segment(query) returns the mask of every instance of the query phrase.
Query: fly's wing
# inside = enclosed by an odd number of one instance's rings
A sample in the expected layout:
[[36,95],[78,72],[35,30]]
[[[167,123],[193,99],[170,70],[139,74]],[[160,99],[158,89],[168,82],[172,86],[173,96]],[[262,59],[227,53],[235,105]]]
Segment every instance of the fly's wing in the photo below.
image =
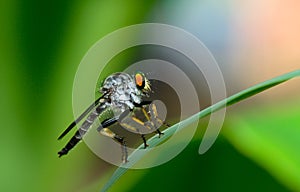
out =
[[71,129],[72,131],[72,128],[76,126],[76,124],[82,120],[89,112],[99,104],[100,100],[101,99],[107,94],[103,94],[103,95],[94,101],[80,116],[68,126],[66,130],[58,137],[58,140],[62,139]]

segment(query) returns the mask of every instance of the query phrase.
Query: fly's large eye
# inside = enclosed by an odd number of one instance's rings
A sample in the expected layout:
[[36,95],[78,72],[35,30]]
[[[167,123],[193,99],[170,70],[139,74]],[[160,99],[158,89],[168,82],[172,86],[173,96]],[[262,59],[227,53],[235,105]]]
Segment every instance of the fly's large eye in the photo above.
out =
[[135,75],[135,80],[136,84],[139,88],[143,88],[144,86],[144,78],[142,74],[138,73]]

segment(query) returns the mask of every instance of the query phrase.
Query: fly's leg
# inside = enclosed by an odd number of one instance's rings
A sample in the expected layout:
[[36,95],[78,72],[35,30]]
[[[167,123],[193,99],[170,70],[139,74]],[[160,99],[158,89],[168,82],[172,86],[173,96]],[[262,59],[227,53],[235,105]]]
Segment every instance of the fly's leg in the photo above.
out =
[[144,134],[141,135],[141,136],[143,140],[144,145],[144,149],[145,149],[150,145],[148,145]]
[[128,155],[126,141],[125,143],[124,137],[121,137],[117,135],[115,135],[114,138],[116,140],[121,144],[122,158],[122,162],[124,163],[128,162]]
[[112,117],[114,118],[107,119],[102,122],[100,127],[98,127],[98,129],[101,129],[101,127],[104,128],[105,128],[117,122],[119,118],[117,117]]
[[107,127],[117,122],[120,117],[115,117],[108,119],[104,120],[101,124],[97,129],[98,132],[103,135],[113,139],[120,143],[121,144],[122,158],[122,162],[124,163],[128,162],[128,155],[126,143],[124,139],[124,137],[121,137],[113,132],[109,129]]
[[124,137],[121,137],[113,132],[109,129],[107,128],[103,128],[101,125],[97,130],[103,135],[113,139],[115,140],[121,144],[122,158],[122,162],[124,163],[128,162],[128,155],[126,143],[124,139]]
[[162,133],[158,128],[156,131],[158,134],[159,139],[162,135],[164,135],[164,133]]
[[[135,119],[137,118],[133,119],[133,120],[150,129],[154,128],[156,133],[160,134],[159,135],[159,139],[162,135],[164,135],[155,124],[155,120],[158,124],[162,125],[163,124],[169,127],[169,125],[160,119],[158,117],[157,110],[155,104],[150,104],[149,108],[150,114],[149,116],[149,114],[143,106],[141,109],[142,111],[147,120],[148,124],[147,126],[144,122],[138,121]],[[144,142],[144,136],[142,136]],[[148,146],[147,143],[146,145]]]
[[144,115],[149,123],[151,124],[151,128],[152,126],[155,130],[155,132],[159,134],[159,139],[162,134],[163,136],[163,134],[159,129],[158,127],[157,129],[152,119],[151,118],[151,117],[147,112],[144,107],[143,109],[142,107],[142,113],[143,111]]
[[[147,120],[147,121],[151,123],[151,125],[155,127],[154,123],[155,121],[161,125],[165,125],[166,127],[170,127],[170,125],[159,118],[158,115],[157,108],[155,104],[150,101],[142,101],[142,103],[134,105],[137,106],[135,107],[141,108],[142,111]],[[159,135],[160,136],[164,134],[162,133],[161,133],[159,129],[156,129],[156,131]],[[144,107],[145,106],[149,106],[149,114]]]
[[[139,133],[140,132],[139,129],[134,126],[134,123],[147,128],[150,129],[151,129],[150,127],[146,126],[144,122],[137,118],[132,115],[134,115],[133,111],[131,111],[123,115],[121,115],[120,119],[123,119],[120,121],[120,125],[126,129],[131,131],[135,133]],[[146,149],[149,145],[146,142],[146,140],[144,134],[141,135],[141,136],[143,140],[144,146]]]
[[[158,124],[162,125],[165,125],[166,127],[170,127],[170,125],[164,121],[159,118],[158,115],[157,109],[156,105],[152,103],[151,105],[150,103],[149,109],[150,115],[153,122],[155,122],[155,120]],[[163,133],[158,129],[156,129],[156,131],[159,135],[159,138],[163,135],[165,134]]]
[[131,123],[133,119],[136,119],[137,120],[139,124],[144,122],[142,122],[140,121],[134,117],[133,116],[133,111],[131,110],[129,110],[124,112],[120,115],[119,120],[119,122],[122,127],[135,133],[139,133],[139,130],[135,127]]
[[143,133],[141,136],[143,140],[144,146],[145,149],[149,146],[146,141],[145,135]]
[[121,144],[122,158],[122,162],[124,163],[128,162],[128,155],[126,143],[124,139],[124,137],[121,137],[113,132],[109,129],[107,127],[115,123],[119,120],[121,126],[122,126],[135,132],[139,131],[134,127],[127,123],[123,121],[122,120],[129,116],[131,113],[131,111],[129,110],[124,112],[119,116],[104,120],[101,124],[97,129],[98,132],[103,135],[113,139],[117,141],[117,142]]
[[[125,119],[124,117],[124,121],[121,121],[120,125],[125,128],[130,130],[136,133],[139,133],[139,130],[135,127],[133,126],[131,122],[133,122],[139,125],[140,126],[146,127],[147,129],[151,129],[151,127],[147,126],[144,122],[137,118],[132,116],[129,116]],[[147,148],[149,146],[146,141],[145,135],[143,134],[141,134],[142,139],[144,144],[144,148]]]

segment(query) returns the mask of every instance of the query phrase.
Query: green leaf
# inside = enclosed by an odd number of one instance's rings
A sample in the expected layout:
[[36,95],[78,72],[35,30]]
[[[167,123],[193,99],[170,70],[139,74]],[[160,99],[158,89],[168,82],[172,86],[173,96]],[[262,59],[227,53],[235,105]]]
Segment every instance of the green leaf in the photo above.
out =
[[223,133],[227,139],[235,148],[269,172],[272,176],[287,186],[293,191],[300,191],[300,155],[299,151],[300,141],[300,121],[299,117],[300,111],[300,100],[296,96],[295,99],[289,100],[284,100],[284,102],[273,104],[275,103],[257,106],[253,109],[244,110],[239,110],[238,114],[232,113],[231,116],[230,121],[232,121],[231,125],[226,128]]
[[[170,127],[164,131],[164,136],[160,139],[155,139],[156,135],[148,140],[148,144],[154,147],[167,140],[176,130],[185,128],[192,123],[199,119],[209,115],[214,112],[218,111],[218,110],[248,98],[263,91],[296,77],[300,77],[300,69],[292,72],[274,78],[258,84],[231,96],[226,99],[219,102],[205,109],[186,119]],[[128,158],[129,162],[126,168],[120,167],[116,170],[112,176],[103,188],[102,191],[107,191],[126,171],[136,163],[145,155],[149,152],[145,150],[144,154],[136,155],[135,150]],[[137,149],[143,149],[144,145],[140,145]]]

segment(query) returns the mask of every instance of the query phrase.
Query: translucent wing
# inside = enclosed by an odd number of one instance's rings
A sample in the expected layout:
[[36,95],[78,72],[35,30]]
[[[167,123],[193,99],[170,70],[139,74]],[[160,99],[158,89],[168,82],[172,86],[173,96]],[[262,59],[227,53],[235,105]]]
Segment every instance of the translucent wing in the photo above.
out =
[[94,101],[80,116],[68,126],[66,130],[58,137],[58,140],[62,139],[71,129],[72,131],[72,128],[76,126],[76,124],[80,122],[89,112],[99,104],[101,98],[102,99],[105,95],[105,94],[103,95]]

